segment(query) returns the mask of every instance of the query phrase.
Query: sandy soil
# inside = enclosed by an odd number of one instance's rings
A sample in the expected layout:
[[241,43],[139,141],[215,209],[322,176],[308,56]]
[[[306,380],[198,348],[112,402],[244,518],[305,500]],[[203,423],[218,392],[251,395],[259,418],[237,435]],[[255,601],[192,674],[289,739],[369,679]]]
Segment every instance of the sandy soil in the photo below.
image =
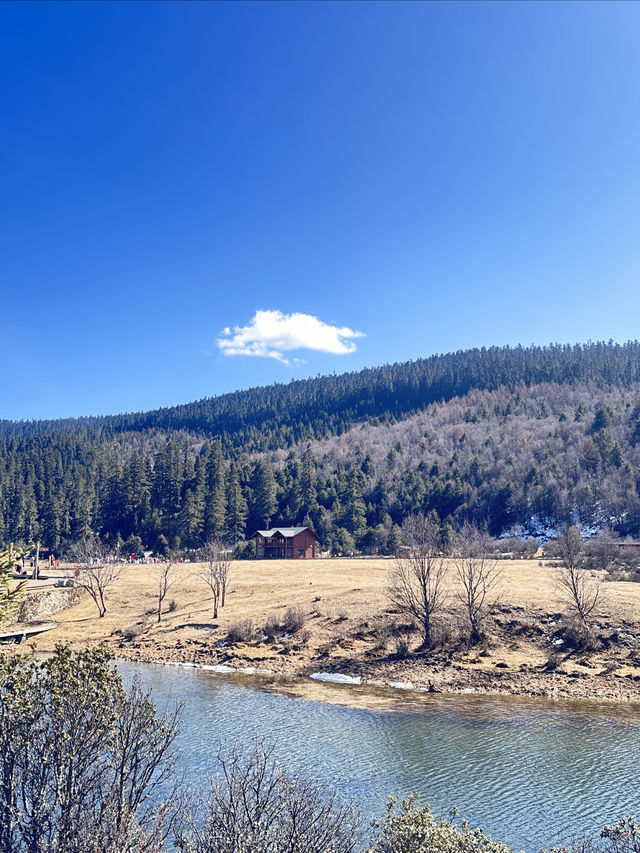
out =
[[[446,692],[484,692],[640,701],[640,583],[606,583],[606,597],[597,620],[598,649],[588,652],[566,651],[566,644],[556,642],[568,619],[563,614],[565,606],[553,582],[550,569],[535,560],[504,561],[500,603],[487,627],[488,641],[469,649],[455,607],[447,618],[447,642],[433,652],[418,655],[419,635],[402,625],[404,619],[393,611],[384,593],[394,560],[378,558],[301,561],[240,561],[233,563],[225,606],[213,620],[212,597],[194,564],[181,564],[165,603],[165,612],[173,598],[173,609],[157,622],[157,566],[127,566],[107,595],[107,615],[100,620],[88,594],[79,603],[53,616],[59,627],[32,640],[28,647],[44,653],[63,641],[77,648],[106,641],[117,657],[144,661],[159,660],[262,669],[290,676],[307,676],[315,672],[336,672],[358,676],[370,684],[399,684]],[[282,620],[289,607],[301,607],[305,625],[290,637],[264,640],[262,629],[269,618]],[[241,619],[253,619],[255,638],[232,644],[226,643],[229,626]],[[397,654],[400,639],[407,639],[411,653],[402,659]],[[553,669],[548,664],[549,656],[556,653]],[[455,588],[452,580],[451,601],[455,605]]]

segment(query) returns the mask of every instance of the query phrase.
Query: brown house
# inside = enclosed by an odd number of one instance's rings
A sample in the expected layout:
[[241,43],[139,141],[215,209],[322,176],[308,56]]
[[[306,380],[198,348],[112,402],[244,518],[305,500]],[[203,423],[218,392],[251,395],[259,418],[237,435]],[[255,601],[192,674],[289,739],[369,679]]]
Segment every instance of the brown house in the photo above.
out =
[[252,537],[256,543],[256,559],[266,558],[277,559],[310,559],[315,558],[315,543],[318,537],[310,527],[283,527],[266,530],[258,530]]

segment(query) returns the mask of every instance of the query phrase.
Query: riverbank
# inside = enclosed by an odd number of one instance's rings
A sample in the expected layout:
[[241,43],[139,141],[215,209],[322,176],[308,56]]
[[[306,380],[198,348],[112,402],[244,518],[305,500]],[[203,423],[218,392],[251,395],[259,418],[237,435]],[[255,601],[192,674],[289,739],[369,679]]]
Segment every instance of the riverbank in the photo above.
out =
[[[77,648],[106,641],[116,657],[132,661],[181,663],[243,671],[267,670],[281,676],[306,679],[316,673],[340,673],[367,684],[448,693],[483,693],[640,702],[640,585],[620,582],[606,584],[606,599],[594,628],[594,649],[574,649],[567,619],[549,568],[534,561],[502,561],[501,603],[486,626],[487,640],[469,649],[462,636],[455,608],[455,589],[452,576],[450,605],[441,646],[428,654],[418,653],[419,637],[391,607],[384,593],[393,559],[303,561],[241,561],[233,564],[225,607],[213,621],[211,596],[193,564],[180,565],[165,604],[163,619],[157,623],[157,566],[128,566],[107,595],[107,615],[100,620],[88,596],[54,615],[58,627],[28,644],[38,652],[47,652],[63,641]],[[284,624],[292,607],[300,623],[295,633],[282,629],[269,639],[263,631],[267,622]],[[248,620],[246,640],[229,642],[229,629]]]

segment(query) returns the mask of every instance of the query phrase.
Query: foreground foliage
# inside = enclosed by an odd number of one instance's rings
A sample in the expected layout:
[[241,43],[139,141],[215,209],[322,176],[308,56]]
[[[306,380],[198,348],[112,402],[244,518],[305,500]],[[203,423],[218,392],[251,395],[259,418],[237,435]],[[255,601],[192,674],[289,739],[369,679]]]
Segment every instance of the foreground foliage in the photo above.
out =
[[369,853],[511,853],[510,848],[501,842],[495,841],[480,828],[471,828],[465,820],[458,826],[451,820],[436,817],[432,814],[428,805],[417,807],[416,796],[405,799],[398,808],[396,798],[390,798],[385,818],[379,828],[379,834]]
[[220,780],[212,779],[208,795],[200,802],[195,814],[187,814],[178,837],[177,848],[185,853],[304,853],[355,853],[360,839],[360,820],[357,811],[350,805],[339,800],[336,793],[306,779],[287,777],[272,759],[271,749],[258,744],[247,758],[234,749],[228,756],[218,755],[218,761],[222,772]]
[[11,571],[21,557],[21,553],[16,551],[13,545],[0,552],[0,627],[12,620],[15,616],[26,588],[26,581],[22,581],[16,584],[10,578]]
[[159,717],[148,695],[135,682],[127,695],[117,672],[109,665],[109,654],[104,648],[75,653],[61,646],[45,663],[0,656],[0,852],[5,853],[136,853],[160,850],[174,825],[178,802],[165,796],[173,778],[172,745],[177,732],[177,713]]
[[[178,726],[178,710],[159,716],[150,698],[135,681],[127,693],[104,648],[76,652],[62,646],[45,662],[0,656],[0,853],[159,853],[173,849],[186,853],[440,853],[512,853],[507,846],[466,822],[436,817],[412,796],[399,804],[391,797],[383,820],[374,824],[374,833],[365,852],[360,813],[349,801],[342,800],[334,789],[300,777],[286,776],[274,760],[271,748],[259,743],[245,756],[236,749],[219,754],[211,769],[216,771],[206,791],[188,794],[177,782],[173,758]],[[552,853],[640,853],[640,830],[631,816],[603,830],[600,841],[586,840],[572,846],[555,849]]]

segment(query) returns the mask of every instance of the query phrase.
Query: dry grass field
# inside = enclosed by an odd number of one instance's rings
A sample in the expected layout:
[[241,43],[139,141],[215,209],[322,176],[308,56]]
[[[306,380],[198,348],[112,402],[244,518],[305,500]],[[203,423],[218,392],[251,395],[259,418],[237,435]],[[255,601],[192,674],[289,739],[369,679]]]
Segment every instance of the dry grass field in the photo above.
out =
[[[452,571],[447,643],[432,653],[397,656],[398,636],[404,637],[413,651],[419,644],[419,635],[402,626],[403,618],[393,612],[385,592],[394,560],[381,558],[302,561],[237,561],[232,564],[226,603],[214,622],[211,593],[198,575],[198,565],[180,564],[164,605],[166,611],[172,598],[172,609],[157,623],[157,565],[128,565],[107,594],[107,614],[101,620],[88,594],[76,605],[54,615],[58,628],[33,640],[32,646],[40,653],[63,641],[77,647],[106,641],[117,655],[135,660],[167,660],[263,669],[288,675],[303,675],[317,670],[358,674],[372,683],[409,682],[436,690],[467,690],[640,699],[640,640],[634,638],[640,633],[640,584],[616,582],[605,584],[606,596],[597,620],[604,641],[595,652],[562,654],[551,642],[564,603],[552,579],[551,570],[536,560],[502,561],[501,601],[488,628],[488,641],[471,648],[461,640]],[[294,635],[265,640],[262,629],[268,619],[281,621],[289,607],[302,610],[304,624]],[[251,619],[256,632],[245,642],[227,643],[227,632],[234,622]],[[551,671],[547,660],[556,650],[561,655]]]

